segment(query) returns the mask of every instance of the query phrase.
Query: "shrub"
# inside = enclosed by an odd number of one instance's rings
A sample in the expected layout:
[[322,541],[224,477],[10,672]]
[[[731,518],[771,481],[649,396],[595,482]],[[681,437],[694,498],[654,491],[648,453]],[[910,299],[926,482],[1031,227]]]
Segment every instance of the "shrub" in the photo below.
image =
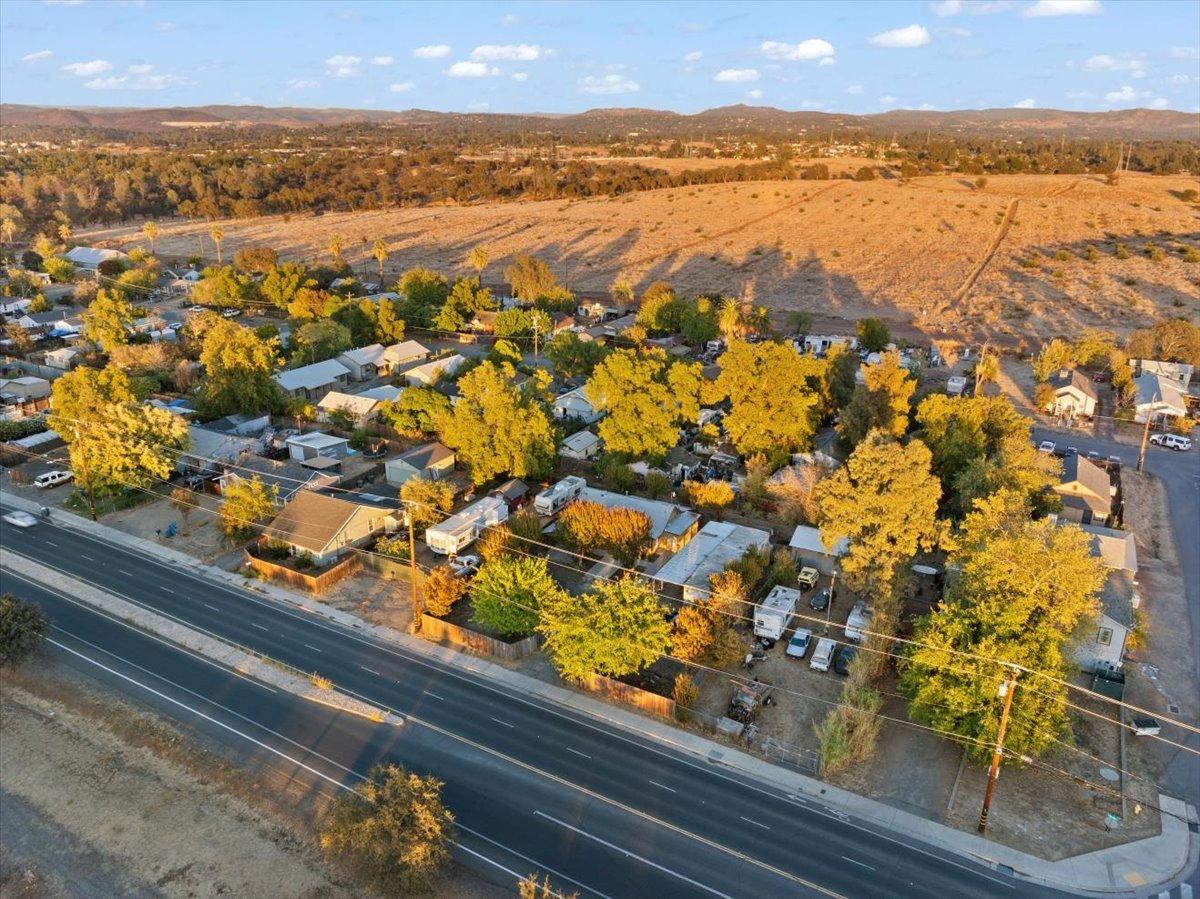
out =
[[870,166],[861,166],[856,172],[854,176],[854,181],[865,182],[875,180],[876,176],[876,173],[874,168]]
[[650,471],[645,478],[645,493],[652,498],[658,499],[670,494],[672,490],[672,483],[669,478],[657,471]]
[[1117,259],[1129,259],[1130,254],[1127,247],[1123,244],[1118,243],[1115,248],[1114,254]]
[[543,534],[541,522],[536,514],[523,512],[509,518],[507,522],[508,529],[517,540],[540,542],[546,541],[546,535]]
[[648,516],[637,510],[621,507],[608,507],[599,503],[584,501],[574,501],[559,514],[557,532],[567,546],[581,552],[604,550],[610,553],[625,565],[632,565],[649,535],[651,522]]
[[306,570],[315,566],[315,560],[311,553],[304,551],[296,556],[294,562],[295,568],[299,570]]
[[538,625],[540,608],[546,603],[553,601],[562,593],[561,589],[548,572],[547,562],[543,559],[519,558],[496,560],[483,565],[469,588],[473,609],[473,621],[505,638],[532,633]]
[[49,630],[49,622],[37,605],[19,600],[7,593],[0,597],[0,667],[16,667],[32,654],[39,646]]
[[672,694],[676,704],[675,711],[676,718],[681,722],[691,721],[692,711],[696,706],[699,699],[699,688],[694,678],[685,673],[679,673],[675,677]]
[[465,580],[454,575],[448,566],[442,565],[431,569],[422,587],[425,611],[436,617],[443,617],[450,614],[454,606],[467,592],[468,585]]

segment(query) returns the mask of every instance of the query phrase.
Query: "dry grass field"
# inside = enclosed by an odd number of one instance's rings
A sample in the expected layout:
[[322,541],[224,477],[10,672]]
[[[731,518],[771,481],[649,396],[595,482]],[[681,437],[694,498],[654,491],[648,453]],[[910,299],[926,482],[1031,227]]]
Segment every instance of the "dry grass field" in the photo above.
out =
[[[382,236],[392,250],[389,271],[423,265],[449,273],[463,271],[471,248],[483,244],[493,260],[483,280],[499,283],[504,265],[520,252],[541,255],[571,289],[581,293],[603,293],[623,279],[638,289],[662,278],[688,294],[715,292],[734,295],[777,310],[809,310],[820,328],[871,314],[887,318],[902,332],[944,338],[991,338],[1005,344],[1100,326],[1124,333],[1162,316],[1200,314],[1200,264],[1184,261],[1184,251],[1200,252],[1200,206],[1184,199],[1184,191],[1200,188],[1196,178],[1127,174],[1113,187],[1098,176],[989,176],[983,188],[959,176],[928,176],[905,182],[890,177],[868,182],[758,182],[656,190],[615,198],[423,208],[221,222],[226,260],[242,245],[270,245],[287,258],[328,262],[330,237],[340,235],[352,266],[373,272],[370,245]],[[207,222],[163,222],[157,250],[168,257],[215,256]],[[127,247],[144,243],[136,223],[90,231],[80,239]],[[1159,260],[1146,255],[1150,242],[1163,251]]]

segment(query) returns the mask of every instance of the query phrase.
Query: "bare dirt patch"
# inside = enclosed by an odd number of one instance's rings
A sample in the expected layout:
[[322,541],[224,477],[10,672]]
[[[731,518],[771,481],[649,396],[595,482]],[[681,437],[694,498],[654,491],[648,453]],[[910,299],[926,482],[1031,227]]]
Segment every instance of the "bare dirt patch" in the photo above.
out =
[[[1200,245],[1195,209],[1174,195],[1195,185],[1195,178],[1125,175],[1115,188],[1092,176],[1015,175],[989,177],[983,189],[958,176],[820,182],[765,181],[663,189],[610,198],[429,207],[313,216],[276,216],[223,223],[225,257],[246,245],[270,245],[285,258],[327,262],[330,237],[341,235],[351,264],[368,273],[376,269],[368,253],[375,238],[384,238],[392,252],[390,276],[418,264],[451,273],[467,270],[467,254],[483,244],[493,259],[484,280],[499,283],[503,267],[521,252],[541,255],[573,291],[600,293],[624,279],[638,288],[664,278],[686,293],[724,292],[779,310],[804,309],[841,320],[879,314],[928,335],[1002,339],[1063,333],[1094,325],[1127,332],[1165,314],[1196,313],[1200,268],[1183,260],[1179,248]],[[157,250],[169,258],[214,253],[206,221],[163,224]],[[128,246],[144,243],[137,223],[89,231],[82,239]],[[961,303],[950,302],[990,250],[995,253]],[[992,245],[1006,211],[1019,199],[1020,205],[1002,242]],[[1150,241],[1167,251],[1160,262],[1143,252]],[[1128,244],[1129,259],[1115,258],[1116,243]],[[1097,246],[1097,261],[1084,260],[1089,244]],[[1037,267],[1022,266],[1037,255]]]

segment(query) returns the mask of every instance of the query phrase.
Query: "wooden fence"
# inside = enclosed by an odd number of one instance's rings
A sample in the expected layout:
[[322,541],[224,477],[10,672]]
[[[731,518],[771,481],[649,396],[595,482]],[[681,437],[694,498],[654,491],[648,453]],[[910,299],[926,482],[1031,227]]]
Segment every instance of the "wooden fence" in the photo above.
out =
[[335,583],[355,572],[362,566],[358,554],[351,554],[327,569],[311,574],[261,558],[245,551],[245,563],[255,571],[263,575],[315,593],[322,592]]
[[507,643],[489,636],[451,623],[427,614],[422,614],[421,636],[432,642],[464,649],[477,654],[494,656],[509,661],[514,661],[527,657],[537,650],[538,644],[536,636],[530,636],[513,643]]
[[[411,567],[407,561],[387,557],[377,553],[361,553],[360,560],[364,569],[385,579],[400,581],[411,586],[412,571]],[[418,568],[417,573],[418,585],[423,584],[426,578],[425,574]]]
[[675,718],[676,704],[673,699],[597,674],[593,674],[581,684],[584,688],[601,695],[606,699],[630,705],[636,708],[671,719]]

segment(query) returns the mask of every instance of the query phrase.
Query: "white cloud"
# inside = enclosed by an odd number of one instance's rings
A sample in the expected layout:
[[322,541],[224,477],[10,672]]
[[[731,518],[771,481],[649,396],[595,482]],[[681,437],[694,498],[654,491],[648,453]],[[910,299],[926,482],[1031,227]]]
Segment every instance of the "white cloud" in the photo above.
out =
[[1177,74],[1170,77],[1168,81],[1171,85],[1180,86],[1185,85],[1190,83],[1192,79],[1191,77],[1185,74]]
[[1186,59],[1200,59],[1200,48],[1194,47],[1171,47],[1170,54],[1173,58]]
[[498,67],[490,66],[483,62],[471,61],[461,61],[452,64],[445,73],[451,77],[459,77],[474,78],[496,76],[500,74]]
[[969,29],[961,27],[950,27],[943,30],[944,33],[952,37],[961,38],[971,38],[973,33]]
[[825,57],[818,62],[818,66],[824,67],[825,66],[831,66],[835,64],[835,59],[832,57]]
[[1038,0],[1033,5],[1025,10],[1025,15],[1033,17],[1048,17],[1074,15],[1098,15],[1102,10],[1100,0]]
[[624,76],[617,74],[611,74],[603,76],[590,75],[580,79],[577,86],[581,92],[596,95],[606,95],[630,93],[634,93],[640,90],[638,83]]
[[889,95],[885,95],[880,97],[878,102],[883,105],[892,105],[897,104],[898,100],[895,96]]
[[1035,99],[1031,98],[1025,98],[1013,104],[1013,108],[1026,109],[1035,109],[1037,104]]
[[417,58],[426,59],[435,59],[444,58],[450,55],[451,49],[450,45],[440,44],[435,45],[427,45],[416,48],[412,51],[412,55]]
[[810,38],[795,44],[777,41],[765,41],[760,44],[760,49],[767,58],[775,60],[804,60],[821,59],[833,57],[835,53],[834,47],[826,40],[819,38]]
[[746,92],[746,97],[750,99],[761,99],[763,95],[763,90],[755,88]]
[[358,76],[361,72],[360,66],[363,58],[353,55],[338,54],[330,57],[325,60],[326,69],[330,75],[341,78]]
[[920,111],[938,111],[940,108],[932,104],[924,103],[916,108]]
[[868,43],[874,46],[890,48],[914,48],[930,44],[931,37],[928,31],[923,25],[915,24],[909,26],[880,33],[868,38]]
[[302,90],[307,89],[313,89],[319,87],[319,82],[311,79],[290,79],[287,83],[289,87]]
[[935,15],[944,17],[958,15],[962,10],[963,6],[961,0],[941,0],[941,2],[934,2],[929,4],[930,9]]
[[526,82],[529,77],[528,73],[524,72],[515,72],[510,76],[512,80],[519,82]]
[[148,74],[153,70],[153,66],[148,64],[135,64],[127,67],[127,71],[132,74],[140,75],[144,74]]
[[811,100],[805,99],[800,102],[801,108],[808,109],[823,109],[826,105],[824,101],[816,100]]
[[864,89],[862,84],[856,84],[854,85],[849,85],[846,89],[846,93],[853,95],[861,95]]
[[389,91],[396,93],[404,93],[412,91],[416,86],[414,82],[401,82],[399,83],[393,83],[389,85]]
[[721,83],[739,83],[754,82],[759,79],[759,73],[756,69],[750,68],[748,69],[725,69],[720,71],[714,76],[713,81]]
[[390,55],[383,55],[379,56],[371,57],[371,64],[378,66],[387,66],[392,65],[394,61],[394,57]]
[[1146,94],[1139,94],[1131,85],[1124,85],[1118,90],[1112,91],[1105,94],[1105,100],[1111,103],[1131,103],[1135,102],[1140,98],[1146,96]]
[[1088,71],[1127,71],[1131,73],[1132,77],[1141,78],[1146,76],[1145,59],[1145,53],[1126,53],[1116,57],[1106,54],[1093,55],[1083,62],[1082,68]]
[[139,90],[144,91],[161,90],[169,87],[194,84],[191,80],[180,76],[164,74],[134,73],[122,75],[98,77],[83,83],[83,87],[93,90]]
[[496,61],[536,61],[549,52],[538,44],[523,44],[493,45],[482,45],[475,47],[470,56],[475,60]]
[[513,14],[507,14],[500,19],[500,24],[504,27],[511,27],[517,25],[520,21],[519,17]]
[[1153,109],[1167,109],[1169,106],[1169,101],[1165,98],[1159,97],[1154,99],[1149,103],[1149,107]]
[[703,57],[703,51],[693,51],[683,55],[683,62],[695,62],[701,60]]
[[92,61],[67,64],[61,68],[71,74],[82,77],[96,75],[112,70],[112,64],[106,60],[98,59]]
[[25,63],[29,63],[49,58],[53,55],[53,51],[47,49],[30,53],[21,57],[21,61]]

